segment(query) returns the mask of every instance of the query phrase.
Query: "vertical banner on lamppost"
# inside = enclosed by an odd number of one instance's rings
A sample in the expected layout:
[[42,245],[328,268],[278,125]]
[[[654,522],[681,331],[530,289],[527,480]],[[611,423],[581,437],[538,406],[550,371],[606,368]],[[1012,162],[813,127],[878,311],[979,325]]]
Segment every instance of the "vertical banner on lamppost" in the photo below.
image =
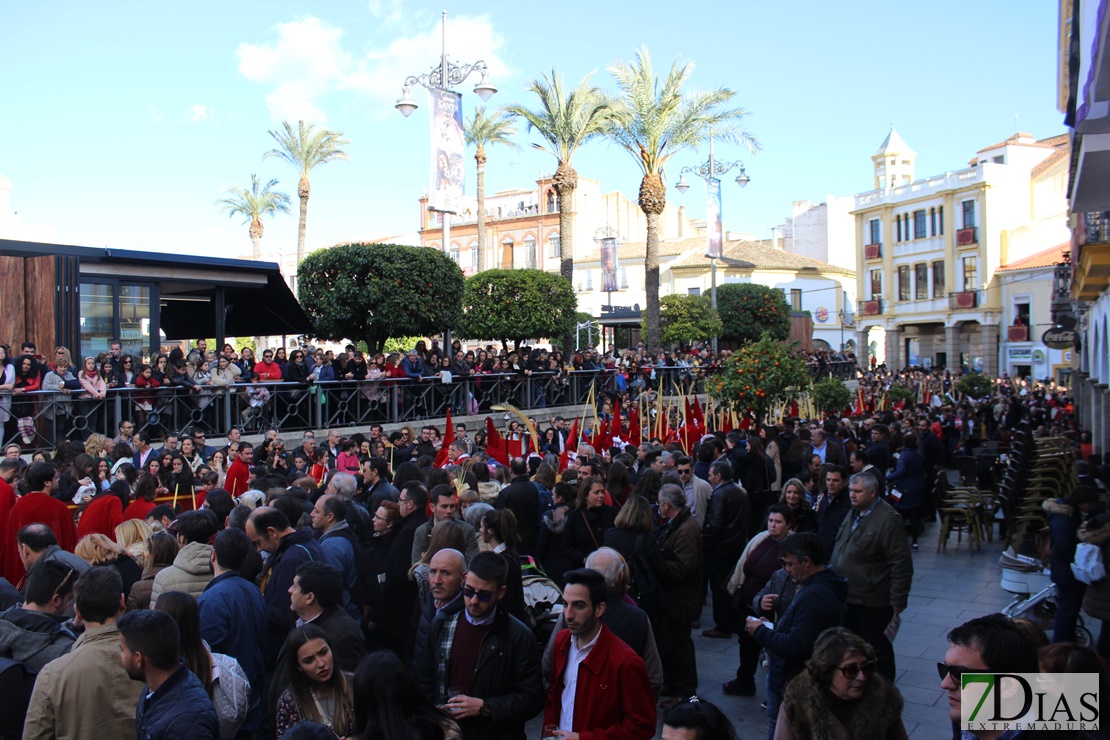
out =
[[618,246],[616,237],[606,237],[601,240],[601,274],[602,292],[613,292],[618,290],[617,274],[618,264]]
[[432,104],[431,127],[431,140],[432,160],[429,208],[440,211],[458,212],[464,192],[464,144],[461,94],[447,90],[432,88],[430,94]]
[[706,256],[712,258],[718,258],[722,257],[723,241],[723,230],[720,180],[715,178],[707,178],[707,210],[706,217],[707,239],[707,247]]

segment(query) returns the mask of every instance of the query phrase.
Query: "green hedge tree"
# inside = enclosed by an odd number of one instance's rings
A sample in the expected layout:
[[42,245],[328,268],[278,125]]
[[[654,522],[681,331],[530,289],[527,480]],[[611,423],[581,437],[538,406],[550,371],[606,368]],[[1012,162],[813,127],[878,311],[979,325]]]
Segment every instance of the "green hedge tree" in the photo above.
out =
[[762,422],[772,407],[808,391],[812,384],[812,376],[808,364],[802,356],[784,348],[780,342],[765,332],[759,340],[745,345],[725,359],[719,372],[706,380],[707,392],[716,399],[741,414],[750,409],[756,413],[756,422]]
[[788,338],[791,324],[791,309],[780,290],[753,283],[728,283],[718,286],[718,313],[722,324],[721,339],[741,345],[759,340],[763,333],[769,333],[772,339],[781,341]]
[[515,270],[494,269],[484,271],[466,279],[458,331],[459,336],[473,340],[499,340],[505,348],[511,340],[516,350],[524,340],[543,337],[558,338],[573,332],[577,314],[577,299],[570,282],[561,276],[535,269]]
[[[661,297],[661,341],[665,343],[688,343],[698,341],[706,341],[719,336],[721,329],[721,322],[717,312],[712,306],[711,296],[700,296],[673,294]],[[641,323],[641,331],[646,335],[646,316]]]
[[974,399],[981,399],[988,398],[994,390],[994,384],[988,376],[978,372],[971,372],[962,376],[955,384],[955,390],[964,395]]
[[843,381],[833,376],[829,376],[814,384],[812,392],[813,400],[818,409],[827,414],[838,414],[851,405],[853,398],[852,392]]
[[314,325],[319,338],[334,341],[348,340],[365,342],[370,352],[381,352],[386,340],[395,337],[428,336],[455,329],[459,316],[464,283],[463,273],[455,262],[438,250],[397,245],[353,243],[315,251],[304,259],[298,266],[298,299]]

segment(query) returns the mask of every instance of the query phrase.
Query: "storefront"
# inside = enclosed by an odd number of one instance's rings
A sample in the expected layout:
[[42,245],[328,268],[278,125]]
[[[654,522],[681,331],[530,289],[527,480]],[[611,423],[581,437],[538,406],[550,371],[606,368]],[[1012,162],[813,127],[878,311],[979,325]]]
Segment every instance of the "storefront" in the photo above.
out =
[[54,344],[69,347],[74,357],[92,356],[107,351],[112,340],[120,340],[123,352],[149,358],[167,341],[214,337],[219,345],[228,337],[313,333],[312,325],[273,263],[0,240],[0,315],[4,316],[0,340],[15,347],[27,339],[36,343],[40,352]]

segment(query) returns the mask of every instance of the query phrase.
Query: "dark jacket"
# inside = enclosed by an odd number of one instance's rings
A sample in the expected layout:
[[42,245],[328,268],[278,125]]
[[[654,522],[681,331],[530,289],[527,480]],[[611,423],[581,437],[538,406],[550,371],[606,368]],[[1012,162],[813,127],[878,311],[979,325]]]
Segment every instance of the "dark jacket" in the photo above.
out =
[[[458,722],[465,738],[520,740],[525,739],[525,724],[544,707],[545,697],[541,673],[541,655],[535,636],[529,628],[502,609],[498,609],[492,628],[481,645],[471,688],[471,695],[482,698],[490,709],[490,717],[476,717]],[[432,671],[422,670],[421,684],[434,703],[442,704],[446,698],[438,695],[435,665],[444,665],[450,672],[450,654],[440,656],[440,643],[444,627],[453,621],[466,618],[460,609],[456,614],[433,622],[428,638],[425,666],[432,660]]]
[[29,673],[36,674],[50,661],[70,651],[77,637],[63,618],[44,613],[27,610],[19,606],[14,606],[0,614],[0,657],[12,659],[22,664]]
[[1048,518],[1048,524],[1052,546],[1052,556],[1050,568],[1051,581],[1058,586],[1069,587],[1080,590],[1086,585],[1076,579],[1071,567],[1078,543],[1078,530],[1082,517],[1061,499],[1052,500],[1045,500],[1042,506]]
[[851,509],[851,503],[847,486],[845,486],[835,498],[830,498],[826,492],[818,501],[816,508],[818,525],[817,532],[825,553],[826,558],[830,558],[840,526],[845,517]]
[[829,558],[829,566],[848,579],[850,586],[849,603],[867,607],[892,607],[899,610],[906,608],[913,575],[913,561],[902,518],[889,504],[880,499],[875,501],[871,513],[861,519],[853,532],[852,512],[842,521],[835,545]]
[[813,650],[817,637],[827,628],[841,625],[848,591],[848,581],[827,569],[813,574],[797,592],[791,604],[772,630],[764,626],[758,627],[753,636],[756,642],[767,650],[769,678],[770,683],[777,688],[780,695],[787,682],[802,671]]
[[267,609],[268,634],[266,642],[265,657],[269,663],[275,658],[294,624],[294,614],[291,610],[291,597],[289,591],[297,568],[304,562],[326,562],[319,544],[315,539],[311,528],[303,528],[283,537],[276,552],[270,557],[262,576],[263,581],[266,585],[263,594]]
[[552,509],[544,514],[539,534],[537,548],[535,555],[540,562],[545,573],[561,588],[563,584],[563,574],[575,567],[565,550],[564,535],[569,516],[575,511],[564,504]]
[[180,661],[178,669],[151,695],[144,691],[139,701],[136,712],[136,726],[137,738],[145,740],[216,740],[220,737],[218,716],[212,702],[198,678],[185,667],[184,661]]
[[[752,606],[756,615],[765,617],[774,622],[780,621],[795,597],[797,590],[797,586],[793,579],[786,573],[785,569],[780,568],[771,577],[759,592],[753,597]],[[778,596],[772,612],[766,612],[762,607],[761,603],[764,596],[773,594]]]
[[711,493],[703,535],[707,552],[725,562],[735,562],[741,554],[748,540],[747,536],[750,516],[748,497],[744,490],[733,482],[727,482],[717,486]]
[[865,458],[869,463],[873,465],[884,475],[889,467],[890,459],[890,449],[888,444],[883,441],[870,443],[865,450]]
[[377,613],[378,625],[383,639],[392,643],[391,647],[405,660],[411,659],[413,646],[413,632],[412,625],[417,613],[418,588],[416,582],[407,576],[411,565],[411,553],[415,531],[429,518],[420,510],[401,519],[393,528],[392,539],[383,561],[382,605]]
[[601,546],[605,531],[613,527],[618,510],[612,506],[604,505],[593,509],[587,507],[579,508],[569,512],[563,540],[564,550],[575,568],[582,567],[586,556]]
[[539,531],[539,487],[525,476],[518,476],[513,478],[509,485],[502,489],[498,495],[497,505],[502,508],[507,508],[513,512],[517,521],[517,529],[520,537],[519,552],[524,555],[535,555]]
[[701,614],[704,585],[702,578],[703,556],[703,540],[697,522],[687,509],[661,527],[657,535],[663,551],[664,571],[662,583],[665,600],[665,614],[668,621],[680,622],[692,622]]
[[915,449],[903,449],[900,454],[894,470],[886,475],[886,482],[895,483],[895,488],[902,493],[901,499],[897,500],[891,499],[894,507],[900,511],[907,511],[925,506],[926,501],[925,460],[922,454]]
[[[434,599],[430,598],[422,607],[417,626],[413,660],[412,665],[413,671],[425,690],[426,695],[431,696],[434,685],[434,659],[430,653],[428,640],[433,628],[440,629],[437,623],[455,616],[463,609],[465,602],[460,593],[441,610],[436,608]],[[426,681],[427,685],[423,686]]]
[[212,652],[225,654],[236,658],[252,685],[259,686],[264,673],[263,648],[267,625],[265,601],[257,586],[240,576],[239,572],[228,572],[215,577],[207,585],[197,600],[199,612],[201,635],[208,644]]

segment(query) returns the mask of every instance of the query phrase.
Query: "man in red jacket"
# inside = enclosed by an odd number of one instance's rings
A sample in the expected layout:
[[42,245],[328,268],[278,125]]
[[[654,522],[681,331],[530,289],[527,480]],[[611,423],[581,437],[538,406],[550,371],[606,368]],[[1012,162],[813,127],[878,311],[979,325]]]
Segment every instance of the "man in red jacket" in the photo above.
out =
[[558,735],[565,740],[648,740],[655,735],[656,725],[655,699],[643,660],[601,622],[609,592],[602,575],[590,569],[578,569],[565,574],[564,600],[566,604],[563,612],[568,628],[556,636],[552,674],[544,720],[544,725],[555,725],[560,729]]
[[27,485],[32,492],[20,497],[13,506],[3,529],[3,540],[0,544],[0,571],[12,584],[17,584],[26,572],[18,553],[17,534],[26,524],[41,523],[49,527],[54,534],[62,550],[73,552],[77,541],[73,515],[66,504],[52,497],[51,492],[57,483],[57,473],[54,464],[42,462],[33,464],[26,474]]
[[225,482],[225,488],[233,498],[240,496],[249,489],[250,469],[253,459],[253,445],[248,442],[239,442],[239,454],[229,466]]

